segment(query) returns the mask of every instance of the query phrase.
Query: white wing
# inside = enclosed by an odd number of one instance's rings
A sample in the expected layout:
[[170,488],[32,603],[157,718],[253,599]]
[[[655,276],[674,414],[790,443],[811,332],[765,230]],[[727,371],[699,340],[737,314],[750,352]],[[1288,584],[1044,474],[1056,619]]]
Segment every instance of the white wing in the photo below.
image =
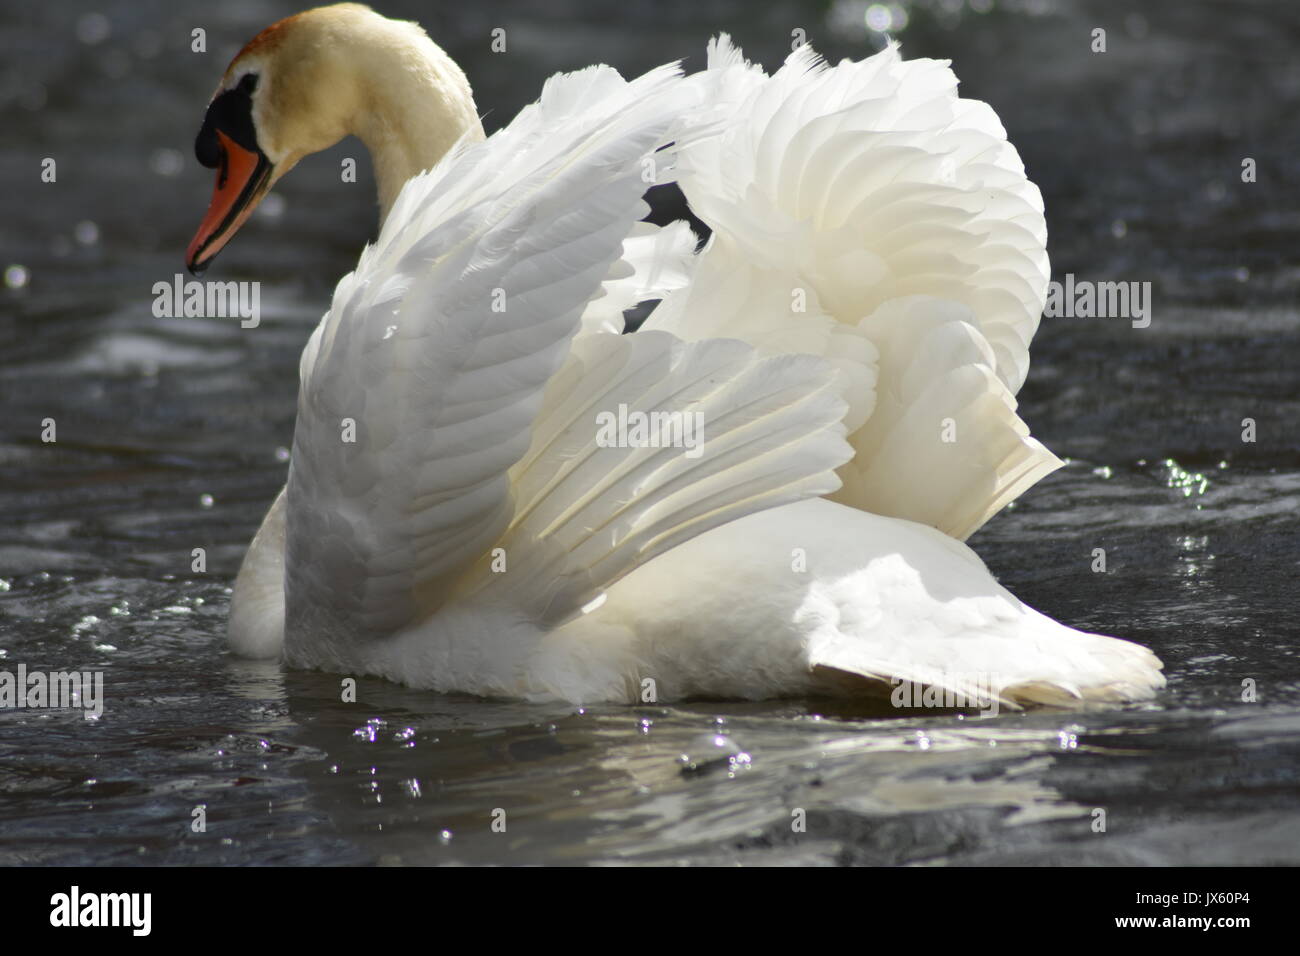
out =
[[716,231],[688,288],[669,297],[646,324],[691,339],[731,334],[768,351],[805,351],[835,359],[841,370],[855,459],[841,469],[840,501],[875,513],[918,520],[963,539],[1010,500],[1061,463],[1027,433],[1013,399],[1028,370],[1028,347],[1042,312],[1048,275],[1042,202],[996,116],[986,104],[960,99],[947,61],[901,60],[894,45],[867,60],[827,67],[803,46],[771,78],[747,63],[725,36],[709,46],[709,71],[691,80],[705,86],[711,107],[697,114],[703,121],[729,120],[724,134],[690,143],[681,151],[679,180],[693,210]]
[[[849,457],[833,370],[810,355],[763,359],[742,341],[685,344],[664,332],[626,337],[597,332],[572,343],[603,294],[615,302],[683,284],[688,232],[638,228],[648,159],[659,182],[671,173],[672,151],[661,146],[692,141],[676,125],[699,93],[666,68],[628,84],[607,67],[549,80],[540,102],[499,134],[455,154],[403,189],[377,243],[337,288],[331,308],[303,354],[298,422],[286,499],[286,638],[325,643],[390,634],[423,619],[453,598],[475,593],[545,627],[570,619],[612,582],[675,544],[752,511],[836,490],[834,470]],[[603,441],[600,413],[644,413],[657,423],[691,423],[676,443]],[[495,554],[505,555],[508,573],[496,575]]]
[[531,611],[544,626],[560,625],[632,570],[686,540],[750,513],[835,491],[839,483],[832,470],[853,454],[844,439],[843,405],[830,365],[810,355],[762,357],[747,344],[730,339],[689,344],[663,332],[640,332],[634,335],[597,334],[578,340],[567,364],[549,385],[530,450],[513,469],[518,509],[501,546],[508,557],[507,574],[493,574],[485,560],[465,588],[491,590],[488,596]]
[[697,240],[688,223],[678,220],[663,228],[646,222],[637,222],[624,242],[622,256],[614,265],[602,285],[601,293],[589,304],[583,315],[583,331],[622,333],[625,326],[624,312],[643,301],[657,299],[689,285],[697,258],[695,254]]
[[584,310],[622,251],[622,242],[645,211],[643,161],[667,141],[690,93],[670,66],[628,83],[606,66],[548,80],[539,103],[525,109],[511,125],[481,144],[454,149],[436,168],[405,185],[375,245],[365,250],[356,270],[337,285],[331,307],[303,353],[297,427],[287,493],[286,594],[289,627],[382,635],[443,604],[454,579],[502,534],[514,514],[508,470],[527,451],[546,383],[563,362]]

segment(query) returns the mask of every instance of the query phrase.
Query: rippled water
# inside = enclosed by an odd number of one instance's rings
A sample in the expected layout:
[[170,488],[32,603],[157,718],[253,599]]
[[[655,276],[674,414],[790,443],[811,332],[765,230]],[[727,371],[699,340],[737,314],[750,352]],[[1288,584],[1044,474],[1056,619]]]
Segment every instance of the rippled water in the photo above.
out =
[[[188,151],[208,95],[229,54],[259,27],[294,8],[260,1],[217,5],[154,2],[6,7],[0,14],[0,100],[6,131],[0,265],[8,268],[0,330],[0,669],[103,669],[108,701],[97,721],[70,711],[0,710],[0,863],[342,863],[521,862],[1184,863],[1300,862],[1300,661],[1297,656],[1300,468],[1295,246],[1300,17],[1284,4],[1112,4],[1022,3],[945,18],[939,3],[913,8],[902,37],[907,54],[952,57],[967,93],[994,103],[1046,197],[1055,275],[1152,282],[1156,311],[1147,330],[1117,320],[1044,319],[1021,409],[1037,435],[1071,461],[971,540],[1001,580],[1025,601],[1070,624],[1143,641],[1165,660],[1170,687],[1153,705],[1092,713],[890,716],[813,701],[575,710],[439,696],[363,679],[354,705],[340,702],[338,678],[234,661],[221,648],[229,585],[247,542],[284,476],[301,345],[373,223],[371,183],[338,184],[339,157],[365,155],[351,142],[304,163],[222,257],[212,277],[262,279],[262,326],[151,317],[151,284],[176,272],[211,185]],[[795,25],[835,57],[861,51],[853,33],[866,5],[723,3],[631,4],[610,0],[521,14],[498,2],[431,11],[418,4],[379,4],[387,13],[418,17],[467,69],[491,127],[513,115],[551,71],[606,59],[628,72],[699,51],[711,30],[730,28],[751,55],[775,65]],[[483,38],[497,24],[508,28],[512,53],[494,58]],[[207,28],[211,53],[189,52],[190,30]],[[1108,28],[1108,53],[1087,51],[1093,27]],[[1243,156],[1258,160],[1258,183],[1239,181]],[[42,158],[58,160],[58,182],[39,182]],[[42,419],[57,421],[57,444],[40,442]],[[1257,442],[1242,443],[1242,418],[1256,420]],[[202,547],[208,572],[191,572],[192,549]],[[1092,573],[1095,548],[1106,550],[1107,573]],[[192,830],[195,807],[206,808],[207,832]]]

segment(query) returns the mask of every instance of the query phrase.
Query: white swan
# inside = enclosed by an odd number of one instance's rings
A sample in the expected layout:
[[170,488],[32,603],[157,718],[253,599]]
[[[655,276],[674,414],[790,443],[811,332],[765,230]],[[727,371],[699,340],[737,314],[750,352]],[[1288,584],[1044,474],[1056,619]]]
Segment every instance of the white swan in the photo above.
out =
[[[1164,682],[1157,658],[1140,645],[1067,628],[1026,607],[999,585],[961,539],[1060,462],[1028,435],[1011,397],[1023,381],[1048,275],[1042,202],[990,107],[958,98],[946,62],[901,60],[895,49],[828,69],[805,46],[769,78],[722,38],[710,45],[708,70],[684,79],[668,66],[628,83],[605,66],[553,78],[509,126],[485,140],[465,75],[419,28],[349,3],[300,13],[262,32],[232,62],[210,107],[195,151],[219,172],[211,208],[187,254],[192,269],[204,268],[270,186],[300,158],[355,132],[374,156],[383,224],[305,347],[290,475],[247,553],[231,598],[230,643],[235,653],[448,691],[580,702],[821,694],[888,694],[901,681],[1013,705],[1149,698]],[[705,440],[695,447],[607,447],[600,428],[621,411],[692,414]],[[715,235],[700,256],[684,223],[662,230],[640,223],[646,185],[676,179]],[[665,297],[643,331],[621,336],[621,309],[648,297]]]

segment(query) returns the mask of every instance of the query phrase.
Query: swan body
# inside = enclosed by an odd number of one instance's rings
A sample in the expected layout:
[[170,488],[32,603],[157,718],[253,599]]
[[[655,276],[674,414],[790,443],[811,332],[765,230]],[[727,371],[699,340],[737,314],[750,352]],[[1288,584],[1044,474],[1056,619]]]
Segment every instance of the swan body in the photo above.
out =
[[[1160,662],[1145,647],[1068,628],[1019,603],[960,540],[1059,464],[1014,413],[1048,279],[1042,204],[991,108],[959,98],[946,63],[901,60],[893,47],[861,62],[825,67],[803,48],[770,78],[722,38],[711,45],[708,69],[685,79],[669,66],[628,82],[605,66],[551,78],[537,103],[485,140],[464,75],[419,29],[344,3],[300,14],[262,33],[230,65],[200,134],[198,154],[221,168],[212,206],[188,254],[192,268],[206,266],[273,182],[302,156],[356,131],[376,156],[383,224],[305,347],[290,476],[250,547],[232,593],[229,642],[236,653],[444,691],[577,702],[886,694],[901,681],[959,692],[974,704],[1061,705],[1143,699],[1164,685]],[[698,256],[688,227],[641,224],[646,186],[675,180],[715,234]],[[617,411],[660,424],[638,438],[610,442],[600,426]],[[663,300],[640,332],[622,336],[622,310],[648,297]],[[680,422],[703,440],[682,447]]]
[[[375,675],[409,685],[485,696],[623,702],[693,698],[757,699],[805,696],[887,696],[903,681],[916,687],[948,687],[985,707],[994,682],[1003,704],[1077,704],[1084,698],[1111,702],[1145,697],[1156,658],[1140,645],[1069,629],[1034,611],[995,583],[971,549],[925,525],[875,515],[823,499],[813,499],[754,513],[699,536],[635,570],[609,588],[599,610],[551,630],[519,618],[511,606],[478,600],[452,604],[428,620],[378,642],[307,642],[292,653],[294,666]],[[792,571],[792,557],[814,541],[803,572]],[[646,595],[672,596],[652,603]],[[686,573],[696,586],[681,586]]]

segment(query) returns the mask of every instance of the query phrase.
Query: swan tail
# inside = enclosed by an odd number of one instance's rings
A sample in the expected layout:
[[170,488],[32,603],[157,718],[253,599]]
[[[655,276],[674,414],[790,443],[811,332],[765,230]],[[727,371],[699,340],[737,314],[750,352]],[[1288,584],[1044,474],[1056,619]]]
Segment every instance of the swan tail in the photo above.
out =
[[[753,514],[687,543],[651,563],[610,590],[609,607],[591,616],[591,626],[624,627],[644,635],[645,671],[674,696],[723,694],[751,699],[797,695],[887,698],[904,682],[911,685],[898,693],[928,689],[966,696],[956,706],[1078,706],[1079,702],[1147,699],[1164,684],[1160,663],[1148,650],[1124,640],[1072,630],[1025,605],[998,583],[970,547],[922,524],[878,516],[819,498]],[[643,595],[666,592],[687,578],[699,584],[677,591],[673,602],[647,602]]]
[[837,394],[832,368],[812,356],[762,356],[743,342],[717,339],[689,345],[664,332],[644,332],[627,336],[600,334],[578,339],[567,362],[548,387],[529,450],[511,471],[516,504],[514,517],[496,552],[504,564],[485,560],[467,582],[467,591],[488,588],[545,627],[556,627],[593,608],[606,588],[649,560],[702,533],[753,512],[828,493],[839,484],[833,470],[852,453],[843,437],[844,404]]
[[[831,559],[846,562],[844,573],[823,574],[804,598],[794,619],[807,649],[807,666],[873,682],[876,694],[901,684],[965,695],[971,706],[1074,706],[1081,703],[1148,699],[1165,684],[1160,660],[1145,647],[1125,640],[1071,629],[1025,605],[995,581],[978,557],[965,545],[924,526],[891,521],[853,558],[835,554]],[[869,527],[882,519],[865,515]]]
[[[824,683],[865,696],[892,696],[895,706],[984,709],[993,706],[1016,710],[1040,707],[1074,708],[1090,704],[1110,704],[1151,699],[1166,683],[1160,659],[1146,648],[1126,640],[1073,630],[1025,608],[1028,615],[1014,634],[996,639],[978,629],[946,635],[939,640],[911,641],[887,660],[873,655],[870,648],[858,644],[851,634],[813,644],[809,653],[810,665]],[[959,662],[966,643],[979,645],[975,669],[963,669]]]
[[995,704],[1012,710],[1045,706],[1077,709],[1079,705],[1148,700],[1165,686],[1164,666],[1152,651],[1126,640],[1067,628],[1006,594],[1007,601],[990,616],[977,604],[964,605],[954,618],[937,612],[921,627],[910,621],[906,641],[891,639],[881,627],[862,626],[861,620],[840,620],[834,626],[819,628],[809,639],[809,667],[844,692],[847,684],[863,696],[896,695],[897,706],[937,706],[982,709]]

